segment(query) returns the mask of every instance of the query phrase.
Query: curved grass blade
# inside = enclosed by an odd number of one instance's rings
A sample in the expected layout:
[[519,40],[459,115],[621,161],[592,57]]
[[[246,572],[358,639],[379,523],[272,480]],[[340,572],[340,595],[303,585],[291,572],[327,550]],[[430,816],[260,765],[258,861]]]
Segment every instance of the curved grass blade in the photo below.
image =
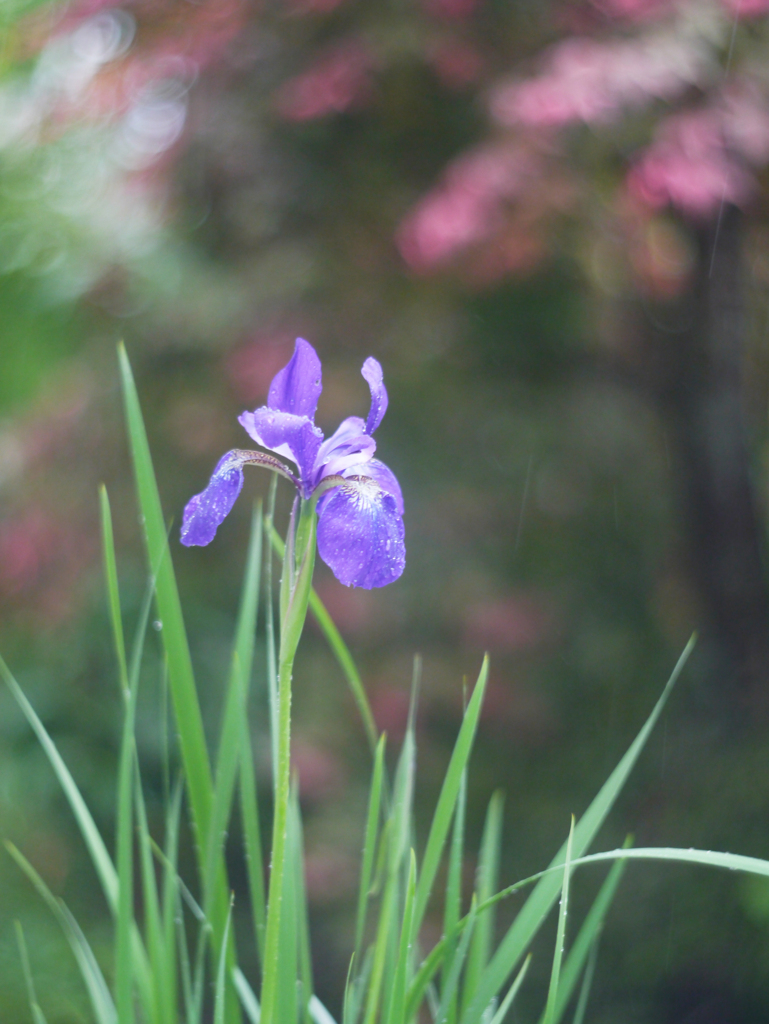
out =
[[21,923],[17,919],[14,923],[19,951],[31,1015],[33,1019],[33,1024],[47,1024],[46,1019],[38,1003],[25,940]]
[[410,851],[409,872],[406,888],[406,896],[397,959],[395,967],[389,1012],[386,1018],[387,1024],[400,1024],[404,1019],[404,1010],[409,963],[412,949],[413,920],[416,895],[416,859],[413,849]]
[[131,938],[134,925],[133,908],[132,762],[134,745],[134,728],[139,674],[130,686],[123,629],[111,511],[106,487],[99,488],[104,566],[112,630],[122,695],[125,706],[118,774],[117,819],[116,847],[117,851],[118,899],[115,958],[116,968],[116,996],[118,1016],[121,1024],[133,1024],[134,1017],[133,996],[133,960],[131,946]]
[[[167,541],[166,529],[139,400],[125,348],[121,343],[118,352],[129,440],[149,562],[150,566],[158,565],[155,590],[158,615],[162,625],[161,635],[167,662],[169,683],[176,721],[179,744],[187,787],[201,879],[205,876],[207,847],[213,803],[213,781],[185,627],[171,557],[162,557]],[[229,903],[224,860],[219,858],[216,875],[215,895],[212,899],[211,922],[215,938],[215,948],[219,949],[228,913]],[[240,1016],[234,991],[227,994],[226,1020],[232,1022],[238,1021]],[[229,968],[235,965],[234,940],[230,931]]]
[[207,847],[203,887],[205,912],[210,917],[210,902],[214,897],[214,886],[217,867],[223,854],[227,826],[230,816],[238,771],[241,766],[241,744],[243,740],[243,723],[247,721],[248,696],[253,665],[253,656],[259,593],[262,549],[262,511],[259,503],[252,516],[251,533],[226,696],[218,751],[211,818]]
[[565,944],[566,926],[568,907],[572,852],[575,821],[572,815],[563,868],[563,877],[557,927],[555,948],[545,1013],[545,1024],[555,1024],[557,1006],[559,994],[559,986],[561,966]]
[[87,988],[94,1013],[99,1024],[117,1024],[117,1016],[110,992],[88,942],[65,904],[54,896],[41,877],[18,849],[7,840],[4,845],[9,853],[36,889],[58,921],[72,950]]
[[445,975],[438,1012],[435,1017],[435,1024],[447,1024],[452,1006],[455,1001],[461,973],[470,943],[474,933],[477,920],[476,915],[476,899],[474,895],[465,927]]
[[214,1024],[224,1024],[225,1020],[226,964],[227,946],[232,914],[232,897],[226,922],[219,957],[215,988],[214,1007]]
[[[502,830],[502,818],[504,799],[502,791],[496,791],[489,802],[480,849],[476,888],[476,904],[481,907],[497,890]],[[467,1005],[477,986],[478,980],[489,959],[493,936],[495,920],[495,912],[493,906],[480,911],[469,955],[463,994],[463,1006]]]
[[[451,935],[456,928],[461,915],[462,901],[462,870],[464,851],[464,841],[467,787],[467,768],[463,772],[453,823],[448,866],[444,914],[444,935]],[[446,953],[443,965],[443,988],[445,986],[456,950],[456,941],[452,939],[446,946]],[[458,1001],[456,991],[448,1004],[446,1012],[447,1024],[455,1024],[458,1010]]]
[[528,970],[531,960],[531,954],[528,954],[521,969],[515,979],[507,993],[499,1008],[492,1019],[490,1024],[503,1024],[504,1020],[522,984]]
[[[499,992],[557,898],[560,887],[558,878],[550,875],[542,878],[521,909],[480,979],[477,991],[462,1015],[462,1024],[475,1024],[493,997]],[[576,826],[574,833],[573,850],[575,858],[581,856],[592,841],[607,816],[637,760],[694,646],[695,637],[691,638],[678,661],[668,682],[648,719],[631,745]],[[565,851],[563,846],[551,863],[562,867]]]
[[[612,902],[626,865],[624,861],[618,861],[613,864],[588,913],[572,946],[561,973],[558,990],[558,998],[553,1017],[554,1024],[558,1024],[562,1018],[587,960],[594,956],[598,936]],[[585,977],[580,1002],[586,1001],[589,982],[586,968]],[[539,1024],[545,1024],[544,1014]]]
[[[312,589],[310,594],[309,607],[341,669],[347,681],[361,717],[372,756],[375,755],[378,737],[373,715],[361,678],[351,654],[346,644],[316,591]],[[285,545],[278,533],[273,528],[271,536],[273,548],[281,559],[284,555]]]
[[247,721],[244,717],[242,724],[240,783],[240,804],[244,847],[253,923],[260,966],[263,962],[266,919],[266,907],[263,868],[263,860],[256,786],[254,779],[253,757]]
[[384,754],[386,738],[383,734],[376,747],[365,829],[356,919],[355,945],[356,959],[359,959],[366,919],[366,915],[374,865],[379,829],[382,789],[384,769]]
[[250,1023],[251,1024],[260,1024],[260,1007],[256,996],[240,968],[236,968],[232,974],[233,983],[241,1003],[241,1005]]
[[[118,876],[105,845],[81,794],[50,736],[0,655],[0,674],[17,702],[46,754],[68,801],[87,847],[102,887],[108,905],[113,915],[117,914],[119,890]],[[132,931],[132,948],[135,961],[135,969],[145,1007],[149,1006],[150,998],[149,963],[138,931],[135,927]]]
[[574,1017],[573,1024],[583,1024],[585,1014],[588,1000],[592,984],[597,957],[600,935],[600,930],[596,935],[590,947],[589,955],[579,995]]
[[421,866],[415,899],[412,940],[420,928],[429,899],[453,816],[462,781],[462,776],[472,749],[488,676],[489,661],[487,655],[483,661],[476,685],[464,716],[445,776],[432,822]]

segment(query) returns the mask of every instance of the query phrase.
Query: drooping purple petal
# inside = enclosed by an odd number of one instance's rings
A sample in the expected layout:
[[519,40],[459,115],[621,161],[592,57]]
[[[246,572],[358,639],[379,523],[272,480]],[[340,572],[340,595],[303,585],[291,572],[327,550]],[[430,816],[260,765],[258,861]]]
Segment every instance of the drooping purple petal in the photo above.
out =
[[348,466],[367,463],[376,449],[376,442],[366,432],[366,425],[360,417],[353,416],[344,420],[332,436],[325,440],[321,446],[316,459],[316,484],[324,477],[334,474],[341,474]]
[[367,589],[384,586],[401,577],[405,563],[404,525],[394,496],[381,489],[371,480],[348,480],[332,490],[319,502],[317,539],[320,556],[329,566],[338,580],[348,586],[357,586]]
[[322,389],[322,373],[320,360],[312,345],[302,338],[297,338],[293,355],[287,365],[276,374],[272,381],[268,395],[268,408],[313,419]]
[[219,461],[205,490],[191,498],[184,510],[180,541],[187,546],[199,545],[204,546],[210,543],[214,537],[218,527],[231,510],[242,488],[244,480],[242,468],[242,460],[232,452],[228,452]]
[[252,412],[244,412],[238,417],[238,421],[255,441],[267,449],[292,460],[298,467],[303,489],[307,498],[312,487],[315,463],[323,440],[323,432],[306,416],[283,412],[266,407],[262,407]]
[[388,406],[388,395],[383,380],[383,372],[380,364],[374,357],[368,357],[365,361],[361,371],[362,375],[369,385],[371,393],[371,404],[366,426],[366,433],[373,434],[381,422]]

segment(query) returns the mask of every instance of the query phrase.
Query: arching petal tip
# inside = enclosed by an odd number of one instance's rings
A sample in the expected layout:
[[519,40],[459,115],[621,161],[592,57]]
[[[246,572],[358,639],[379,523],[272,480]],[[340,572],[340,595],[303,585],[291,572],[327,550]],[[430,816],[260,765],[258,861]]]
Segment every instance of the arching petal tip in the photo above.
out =
[[191,498],[185,507],[180,535],[181,543],[187,546],[205,546],[213,540],[218,527],[230,512],[242,488],[244,480],[240,461],[231,451],[220,460],[205,490]]
[[380,363],[373,357],[368,357],[365,361],[361,370],[361,374],[369,385],[371,396],[371,404],[366,426],[366,434],[373,434],[380,424],[388,407],[388,395],[383,379],[383,371]]

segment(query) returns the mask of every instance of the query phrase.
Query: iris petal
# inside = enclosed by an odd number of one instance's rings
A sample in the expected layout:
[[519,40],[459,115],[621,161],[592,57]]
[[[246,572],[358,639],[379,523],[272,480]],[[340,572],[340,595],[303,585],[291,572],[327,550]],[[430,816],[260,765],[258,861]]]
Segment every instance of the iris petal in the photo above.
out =
[[214,537],[218,527],[231,510],[242,488],[244,480],[242,469],[242,462],[232,451],[222,457],[217,465],[208,485],[204,491],[191,498],[184,510],[180,541],[187,546],[197,545],[202,546],[209,544]]
[[364,421],[359,417],[352,416],[342,422],[333,435],[324,441],[318,453],[316,461],[316,484],[327,475],[340,474],[351,465],[362,465],[368,462],[376,449],[376,442],[366,433]]
[[268,405],[270,409],[306,417],[313,419],[322,389],[322,377],[321,362],[314,349],[306,340],[297,337],[293,356],[285,367],[279,371],[273,379],[268,394]]
[[238,421],[256,442],[269,450],[292,460],[298,467],[305,496],[309,496],[312,485],[313,470],[323,438],[322,432],[309,417],[283,412],[266,407],[262,407],[252,412],[244,412],[238,417]]
[[374,357],[368,357],[365,361],[361,371],[362,375],[369,385],[371,393],[371,404],[366,426],[366,433],[373,434],[382,421],[388,406],[388,395],[383,380],[383,372],[380,364]]
[[356,470],[356,467],[351,467],[342,474],[343,476],[362,475],[373,479],[381,489],[392,495],[395,500],[397,509],[400,515],[404,515],[404,506],[402,493],[399,483],[391,469],[378,459],[371,459]]
[[348,586],[357,586],[367,589],[384,586],[401,576],[405,563],[404,525],[394,496],[381,489],[375,482],[365,479],[350,480],[330,491],[319,503],[317,540],[319,553],[339,581]]

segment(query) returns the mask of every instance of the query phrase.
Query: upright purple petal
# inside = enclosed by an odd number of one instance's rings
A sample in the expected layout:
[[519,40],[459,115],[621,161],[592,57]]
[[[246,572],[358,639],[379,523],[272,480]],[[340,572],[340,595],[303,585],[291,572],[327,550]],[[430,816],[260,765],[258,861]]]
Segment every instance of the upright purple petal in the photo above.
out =
[[367,589],[384,586],[399,578],[405,566],[404,526],[394,496],[379,488],[372,480],[350,480],[335,488],[322,498],[319,504],[317,540],[319,553],[339,581],[348,586],[358,586]]
[[366,433],[373,434],[381,422],[388,406],[388,395],[383,380],[383,372],[380,364],[374,357],[368,357],[365,361],[361,371],[362,375],[369,385],[371,393],[371,404],[366,426]]
[[244,412],[238,417],[238,421],[255,441],[267,449],[292,460],[298,467],[303,489],[307,498],[312,488],[315,463],[323,440],[323,433],[309,417],[276,410],[266,407],[262,407],[252,412]]
[[297,338],[294,353],[286,366],[276,374],[272,381],[268,395],[268,408],[313,419],[322,389],[322,373],[320,360],[312,345],[302,338]]
[[203,546],[209,544],[214,537],[218,527],[231,510],[242,488],[244,480],[241,460],[231,451],[222,457],[217,465],[208,485],[204,491],[194,496],[188,503],[184,511],[180,542],[187,546],[199,545]]
[[315,486],[323,477],[334,474],[340,474],[349,466],[367,463],[376,449],[376,442],[366,432],[366,425],[360,417],[351,416],[343,421],[332,436],[325,440],[321,446],[316,459],[316,473]]

